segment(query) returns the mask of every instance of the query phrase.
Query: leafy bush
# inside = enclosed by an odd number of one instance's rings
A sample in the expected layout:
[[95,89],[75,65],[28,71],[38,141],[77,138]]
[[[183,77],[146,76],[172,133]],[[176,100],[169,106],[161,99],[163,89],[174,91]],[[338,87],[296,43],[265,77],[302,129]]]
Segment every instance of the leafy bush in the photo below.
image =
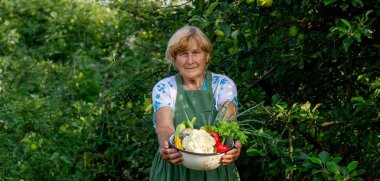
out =
[[363,177],[370,179],[380,177],[379,168],[380,133],[379,128],[379,61],[378,46],[380,6],[379,1],[337,1],[333,0],[313,1],[280,0],[276,1],[239,1],[193,0],[179,4],[166,4],[161,1],[96,1],[2,0],[0,4],[0,108],[0,180],[147,180],[151,163],[158,146],[151,121],[152,107],[149,95],[154,84],[159,80],[176,72],[163,61],[166,43],[173,32],[185,24],[189,24],[201,27],[214,43],[214,50],[208,70],[226,74],[235,81],[239,92],[239,125],[249,133],[249,139],[237,163],[242,179],[278,180],[291,179],[359,179]]
[[[338,164],[343,158],[338,156],[330,158],[330,153],[324,151],[320,153],[319,152],[318,157],[314,156],[307,156],[304,152],[301,158],[304,159],[303,163],[299,165],[290,166],[285,170],[288,171],[299,170],[300,172],[294,177],[298,179],[303,179],[308,178],[309,181],[312,177],[312,180],[365,180],[357,176],[364,174],[365,170],[363,169],[356,170],[358,163],[357,161],[352,161],[346,166],[339,166]],[[302,172],[306,172],[307,174],[301,178]]]

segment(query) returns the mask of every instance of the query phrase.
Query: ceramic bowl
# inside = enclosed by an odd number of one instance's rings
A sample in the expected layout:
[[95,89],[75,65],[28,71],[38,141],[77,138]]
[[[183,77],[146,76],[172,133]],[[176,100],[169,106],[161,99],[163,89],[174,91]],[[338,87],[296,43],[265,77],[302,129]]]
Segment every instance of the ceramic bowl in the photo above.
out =
[[224,152],[216,153],[197,153],[191,152],[177,148],[173,143],[174,139],[174,135],[172,135],[169,139],[169,145],[173,148],[179,151],[182,155],[183,159],[182,166],[183,166],[190,169],[197,170],[211,170],[215,169],[221,165],[221,158],[225,153],[233,148],[234,143],[231,139],[227,139],[226,143],[230,148],[230,149]]

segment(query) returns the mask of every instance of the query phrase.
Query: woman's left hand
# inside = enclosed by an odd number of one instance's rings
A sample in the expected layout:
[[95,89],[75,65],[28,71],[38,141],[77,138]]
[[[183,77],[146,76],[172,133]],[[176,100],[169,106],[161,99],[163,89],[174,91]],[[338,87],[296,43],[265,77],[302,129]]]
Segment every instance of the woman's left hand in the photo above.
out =
[[223,165],[227,165],[233,162],[238,159],[239,156],[241,151],[242,145],[240,141],[238,139],[236,142],[235,140],[234,148],[231,150],[227,152],[223,155],[221,160],[222,164]]

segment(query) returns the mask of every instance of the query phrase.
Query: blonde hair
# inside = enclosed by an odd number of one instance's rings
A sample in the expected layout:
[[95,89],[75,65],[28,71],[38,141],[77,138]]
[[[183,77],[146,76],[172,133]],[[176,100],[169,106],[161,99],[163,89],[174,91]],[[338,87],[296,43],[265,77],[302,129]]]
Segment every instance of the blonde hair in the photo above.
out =
[[212,45],[210,41],[207,37],[199,28],[192,26],[184,26],[175,32],[170,39],[166,50],[166,59],[168,62],[173,64],[177,54],[181,52],[186,51],[193,43],[197,45],[201,50],[208,54],[211,54],[212,50]]

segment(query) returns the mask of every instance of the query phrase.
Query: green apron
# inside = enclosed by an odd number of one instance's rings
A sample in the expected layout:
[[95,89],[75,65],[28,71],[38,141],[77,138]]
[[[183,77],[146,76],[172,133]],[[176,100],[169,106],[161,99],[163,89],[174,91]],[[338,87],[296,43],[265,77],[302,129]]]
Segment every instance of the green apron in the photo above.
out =
[[[206,76],[206,90],[185,90],[179,74],[176,75],[177,93],[176,102],[174,112],[174,125],[175,127],[182,122],[189,119],[190,120],[194,117],[196,117],[194,128],[198,129],[204,125],[214,125],[213,119],[214,120],[218,111],[215,108],[215,101],[211,85],[212,81],[211,76],[211,72],[207,71]],[[162,159],[158,151],[155,156],[150,173],[150,181],[226,181],[231,181],[240,180],[240,178],[235,164],[233,163],[226,166],[221,166],[213,170],[202,171],[189,169],[182,166],[178,166],[167,162]]]

